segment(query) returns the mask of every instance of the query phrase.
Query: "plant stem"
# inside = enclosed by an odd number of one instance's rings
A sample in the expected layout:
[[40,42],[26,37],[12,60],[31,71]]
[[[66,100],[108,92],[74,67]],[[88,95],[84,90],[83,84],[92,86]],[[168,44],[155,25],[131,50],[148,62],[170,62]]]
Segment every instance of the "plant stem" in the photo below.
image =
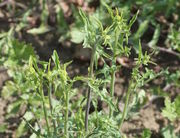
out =
[[52,99],[52,83],[49,83],[49,87],[48,92],[49,103],[51,114],[53,124],[55,136],[57,134],[56,123],[54,119],[53,118],[53,112]]
[[[117,71],[113,70],[111,75],[111,79],[110,90],[110,94],[112,98],[114,96],[114,92],[115,80],[115,72]],[[111,109],[110,107],[109,115],[110,119],[112,117],[113,113],[112,107]]]
[[[115,35],[115,43],[113,49],[113,55],[112,66],[116,66],[116,51],[118,43],[119,36],[119,32],[116,28]],[[110,93],[112,99],[114,95],[115,78],[117,77],[115,77],[116,69],[113,68],[112,73],[111,71],[111,76],[110,89]],[[111,107],[109,110],[109,117],[111,118],[113,114],[113,110]]]
[[123,111],[121,120],[119,125],[119,129],[121,129],[123,123],[125,118],[126,118],[129,101],[129,98],[131,93],[132,87],[132,79],[129,84],[129,85],[126,97],[125,104]]
[[[88,129],[88,119],[90,106],[91,98],[91,90],[92,92],[91,88],[88,88],[87,103],[86,104],[85,119],[85,131],[89,130]],[[96,47],[96,45],[94,45],[91,56],[90,65],[90,70],[89,77],[92,78],[93,76],[93,70],[95,57]]]
[[69,138],[68,127],[68,121],[69,107],[69,95],[68,91],[66,91],[66,95],[65,104],[66,108],[65,106],[65,124],[64,131],[66,138]]
[[50,133],[50,129],[48,121],[47,111],[45,105],[45,99],[43,91],[42,85],[41,83],[40,87],[39,87],[42,100],[43,109],[46,123],[47,127],[47,132],[49,136]]

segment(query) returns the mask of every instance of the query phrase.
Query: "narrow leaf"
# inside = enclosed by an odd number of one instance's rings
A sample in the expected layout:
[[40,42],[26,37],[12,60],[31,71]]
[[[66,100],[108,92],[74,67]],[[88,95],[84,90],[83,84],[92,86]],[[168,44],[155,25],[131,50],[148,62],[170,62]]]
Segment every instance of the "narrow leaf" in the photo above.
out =
[[128,25],[129,29],[130,29],[132,25],[133,25],[136,20],[139,13],[139,9],[137,12],[130,21],[129,26]]

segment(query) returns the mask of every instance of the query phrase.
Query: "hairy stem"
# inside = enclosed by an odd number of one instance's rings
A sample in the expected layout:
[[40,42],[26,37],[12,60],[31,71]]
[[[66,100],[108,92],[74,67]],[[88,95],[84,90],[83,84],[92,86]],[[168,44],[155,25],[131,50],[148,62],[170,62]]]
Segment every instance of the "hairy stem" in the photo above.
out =
[[45,105],[45,99],[43,90],[42,85],[42,83],[39,88],[42,100],[43,110],[45,118],[47,129],[48,136],[50,133],[50,129],[48,120],[47,111]]
[[[115,72],[117,71],[113,70],[111,75],[111,79],[110,90],[110,94],[112,98],[114,96],[114,92],[115,80]],[[109,116],[110,117],[112,117],[113,113],[112,107],[111,109],[110,107]]]
[[66,106],[65,109],[65,124],[64,131],[66,138],[69,138],[68,128],[69,126],[68,125],[68,121],[69,107],[69,94],[67,90],[66,94],[65,105]]
[[[115,34],[115,43],[113,49],[113,55],[112,66],[116,66],[116,51],[118,44],[119,35],[119,31],[116,29]],[[110,93],[112,99],[114,95],[115,78],[117,77],[115,77],[116,69],[113,69],[111,73],[111,77],[110,88]],[[111,108],[109,108],[109,117],[112,117],[113,113],[113,109]]]
[[[91,98],[91,90],[92,92],[91,88],[88,88],[87,103],[86,104],[85,119],[85,131],[89,130],[88,129],[88,119],[90,106]],[[93,76],[93,70],[95,57],[96,47],[96,45],[94,45],[91,56],[90,64],[90,68],[89,72],[90,70],[89,77],[92,78]]]
[[126,96],[125,105],[123,111],[121,120],[119,125],[119,129],[121,129],[123,123],[125,118],[126,118],[128,108],[129,100],[132,89],[132,79],[129,84],[128,90]]

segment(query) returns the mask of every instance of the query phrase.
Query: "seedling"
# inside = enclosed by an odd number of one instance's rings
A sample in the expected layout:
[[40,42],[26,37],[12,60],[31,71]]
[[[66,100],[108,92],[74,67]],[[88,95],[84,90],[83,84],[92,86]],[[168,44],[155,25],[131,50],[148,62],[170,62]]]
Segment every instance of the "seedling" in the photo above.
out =
[[[96,57],[102,56],[101,57],[110,59],[112,61],[112,65],[110,71],[111,76],[110,83],[110,95],[112,99],[114,95],[115,75],[116,71],[120,68],[116,65],[116,60],[117,56],[127,55],[127,57],[130,53],[130,49],[126,46],[124,46],[124,39],[126,39],[126,44],[128,44],[128,37],[130,34],[130,29],[137,17],[138,11],[137,13],[127,25],[127,21],[124,18],[122,13],[119,13],[118,9],[117,8],[115,14],[112,12],[115,12],[111,9],[106,5],[105,5],[109,13],[112,24],[107,27],[106,26],[105,30],[102,24],[98,19],[94,17],[93,16],[91,20],[88,19],[82,11],[80,11],[80,14],[84,22],[85,26],[85,31],[86,35],[83,43],[84,47],[88,47],[92,49],[91,59],[90,64],[89,77],[93,79],[93,70],[94,62],[98,63],[97,62],[97,57],[95,60],[95,56]],[[91,89],[88,90],[87,102],[85,120],[85,124],[86,132],[88,129],[88,117],[90,105],[91,97]],[[112,53],[111,55],[110,55],[103,50],[103,45],[109,47],[109,48]],[[112,107],[111,109],[110,107],[109,113],[109,117],[112,117],[113,113]],[[97,24],[97,27],[93,26],[93,22]]]

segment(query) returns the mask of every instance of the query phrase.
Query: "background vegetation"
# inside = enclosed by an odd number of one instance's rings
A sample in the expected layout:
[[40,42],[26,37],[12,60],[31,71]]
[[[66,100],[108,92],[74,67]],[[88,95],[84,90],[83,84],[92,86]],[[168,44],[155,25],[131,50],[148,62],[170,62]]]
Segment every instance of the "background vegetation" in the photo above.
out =
[[33,0],[29,1],[11,0],[0,0],[0,137],[5,138],[45,137],[49,138],[70,137],[125,137],[129,138],[133,137],[152,138],[180,138],[180,132],[180,57],[180,0],[105,0]]

